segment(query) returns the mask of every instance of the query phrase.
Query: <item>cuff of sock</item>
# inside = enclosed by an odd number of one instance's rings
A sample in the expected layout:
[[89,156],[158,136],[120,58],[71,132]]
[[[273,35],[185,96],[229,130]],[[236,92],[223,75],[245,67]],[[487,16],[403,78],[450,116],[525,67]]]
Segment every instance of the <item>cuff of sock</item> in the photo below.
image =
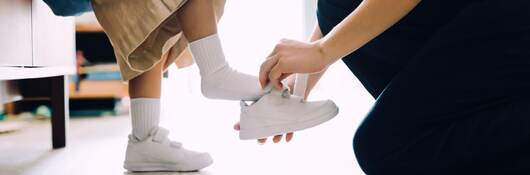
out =
[[153,114],[154,115],[159,113],[160,109],[160,99],[156,98],[132,98],[131,101],[131,112],[136,113],[142,115],[149,115]]
[[190,50],[196,63],[199,67],[201,75],[208,75],[213,73],[227,64],[224,55],[221,43],[219,38],[217,34],[216,34],[194,41],[189,44]]

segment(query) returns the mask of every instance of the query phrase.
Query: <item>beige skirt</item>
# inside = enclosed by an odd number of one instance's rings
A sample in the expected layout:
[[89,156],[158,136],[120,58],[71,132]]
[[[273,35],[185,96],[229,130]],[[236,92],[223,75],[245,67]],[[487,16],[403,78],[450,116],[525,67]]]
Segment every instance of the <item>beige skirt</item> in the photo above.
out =
[[[179,57],[187,48],[188,42],[182,33],[181,28],[177,20],[177,12],[188,0],[93,0],[92,4],[96,17],[110,40],[113,47],[123,80],[127,81],[149,70],[159,63],[163,56],[167,55],[167,60],[164,66],[164,70],[168,68],[172,63],[178,62],[182,63],[179,67],[190,65],[185,63],[193,63],[190,56]],[[221,16],[224,8],[225,0],[214,0],[216,15]]]

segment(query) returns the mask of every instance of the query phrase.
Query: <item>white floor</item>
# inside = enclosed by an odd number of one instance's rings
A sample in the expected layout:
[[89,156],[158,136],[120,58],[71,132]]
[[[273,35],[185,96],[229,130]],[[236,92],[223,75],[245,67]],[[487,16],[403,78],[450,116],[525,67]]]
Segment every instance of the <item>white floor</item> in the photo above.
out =
[[[187,173],[191,175],[244,175],[297,174],[312,175],[335,174],[362,174],[355,160],[351,145],[351,141],[356,127],[373,102],[367,94],[352,79],[343,81],[334,80],[332,76],[346,71],[342,64],[332,69],[315,91],[311,99],[331,98],[340,106],[340,113],[335,119],[318,127],[297,133],[293,141],[289,143],[259,145],[252,141],[238,141],[237,132],[232,130],[232,126],[238,119],[239,112],[238,102],[206,100],[195,91],[189,92],[188,84],[196,84],[194,78],[178,78],[195,73],[193,69],[173,71],[164,85],[163,110],[162,125],[172,131],[170,137],[183,142],[187,147],[210,152],[216,161],[212,166],[198,173]],[[122,164],[126,142],[126,136],[130,130],[130,121],[128,116],[70,119],[68,146],[64,149],[50,150],[50,126],[48,121],[33,122],[21,131],[9,134],[0,134],[0,175],[31,175],[44,174],[62,175],[83,174],[92,175],[129,174],[122,168]],[[177,173],[143,173],[147,174],[179,174]]]

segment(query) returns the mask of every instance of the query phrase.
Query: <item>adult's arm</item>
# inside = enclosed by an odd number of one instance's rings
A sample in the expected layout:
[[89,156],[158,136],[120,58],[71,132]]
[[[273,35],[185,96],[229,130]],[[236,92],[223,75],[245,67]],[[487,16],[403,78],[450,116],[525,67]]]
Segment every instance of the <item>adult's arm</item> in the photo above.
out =
[[260,81],[263,85],[270,81],[277,88],[281,88],[281,80],[294,73],[311,73],[320,72],[336,61],[360,48],[374,38],[382,33],[396,23],[418,5],[421,0],[364,0],[358,7],[341,22],[328,34],[323,38],[314,42],[308,43],[291,40],[282,40],[275,48],[268,59],[262,64],[260,72]]

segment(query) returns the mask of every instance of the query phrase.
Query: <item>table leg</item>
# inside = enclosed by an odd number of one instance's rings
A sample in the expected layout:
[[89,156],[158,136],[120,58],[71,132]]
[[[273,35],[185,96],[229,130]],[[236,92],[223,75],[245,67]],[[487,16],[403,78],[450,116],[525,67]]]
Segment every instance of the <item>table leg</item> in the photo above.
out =
[[50,94],[52,114],[51,121],[52,127],[52,144],[54,149],[66,147],[66,132],[69,118],[68,99],[68,76],[58,76],[49,78],[51,86],[51,90]]

